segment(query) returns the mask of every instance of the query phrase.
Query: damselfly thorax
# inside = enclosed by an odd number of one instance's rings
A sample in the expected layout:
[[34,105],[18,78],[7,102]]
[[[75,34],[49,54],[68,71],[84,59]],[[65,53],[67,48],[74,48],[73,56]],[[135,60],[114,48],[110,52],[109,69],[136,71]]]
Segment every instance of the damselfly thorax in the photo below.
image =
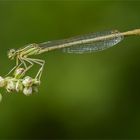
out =
[[35,43],[31,44],[30,44],[25,47],[20,49],[16,51],[17,53],[17,57],[22,58],[26,58],[30,56],[39,54],[39,53],[41,49],[41,47],[39,47],[39,45]]

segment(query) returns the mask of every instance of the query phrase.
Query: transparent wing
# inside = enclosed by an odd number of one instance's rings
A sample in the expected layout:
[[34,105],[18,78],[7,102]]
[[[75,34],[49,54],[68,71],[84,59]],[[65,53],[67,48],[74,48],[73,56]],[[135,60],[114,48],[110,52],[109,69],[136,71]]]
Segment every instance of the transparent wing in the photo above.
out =
[[[42,43],[39,44],[40,49],[41,47],[42,52],[58,49],[62,49],[64,51],[62,52],[71,53],[83,53],[99,51],[104,50],[113,46],[120,42],[123,38],[123,34],[122,36],[119,31],[115,30],[113,31],[100,32],[88,34],[80,36],[74,37],[67,39],[51,41],[46,42]],[[112,36],[108,38],[105,36],[110,35]],[[103,37],[102,39],[98,39],[101,37]]]
[[118,33],[120,32],[116,31],[109,31],[107,32],[95,33],[83,36],[82,35],[83,40],[88,39],[100,37],[108,35],[114,34],[113,37],[108,39],[109,38],[102,39],[104,40],[89,42],[91,43],[83,43],[75,45],[69,47],[63,48],[63,52],[70,53],[88,53],[92,52],[101,51],[111,47],[117,44],[121,41],[123,40],[123,36]]

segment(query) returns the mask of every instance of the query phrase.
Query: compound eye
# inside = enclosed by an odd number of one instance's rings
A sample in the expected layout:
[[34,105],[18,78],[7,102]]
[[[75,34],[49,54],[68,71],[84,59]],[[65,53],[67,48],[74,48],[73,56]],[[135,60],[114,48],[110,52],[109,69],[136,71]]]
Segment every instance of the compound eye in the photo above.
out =
[[16,50],[12,49],[9,51],[13,54],[16,52],[14,51]]
[[8,53],[8,57],[11,58],[13,58],[15,56],[15,52],[17,52],[13,49],[11,49]]

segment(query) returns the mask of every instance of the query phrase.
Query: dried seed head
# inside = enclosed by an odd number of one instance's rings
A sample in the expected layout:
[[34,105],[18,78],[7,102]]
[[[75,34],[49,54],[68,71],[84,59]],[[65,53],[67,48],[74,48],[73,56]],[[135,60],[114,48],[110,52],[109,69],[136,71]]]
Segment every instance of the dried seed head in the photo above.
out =
[[32,94],[32,87],[25,87],[23,90],[24,95],[28,95],[27,96]]
[[23,82],[22,82],[25,87],[29,87],[33,85],[33,79],[31,77],[27,76],[23,79]]
[[6,80],[2,77],[0,75],[0,87],[2,87],[6,86]]
[[12,80],[7,81],[7,85],[6,88],[8,92],[11,92],[16,90],[16,82],[15,81],[11,79]]
[[16,83],[16,91],[19,92],[23,90],[23,85],[21,81],[22,80],[18,80]]
[[25,69],[23,68],[19,68],[15,70],[14,75],[16,79],[17,77],[17,79],[25,75],[24,74]]

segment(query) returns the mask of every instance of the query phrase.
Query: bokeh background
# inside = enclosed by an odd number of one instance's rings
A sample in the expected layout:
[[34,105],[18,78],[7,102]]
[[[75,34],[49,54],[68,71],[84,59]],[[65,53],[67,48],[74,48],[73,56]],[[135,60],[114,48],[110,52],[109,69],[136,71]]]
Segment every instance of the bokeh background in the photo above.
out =
[[[140,36],[134,36],[123,39],[125,40],[116,46],[105,51],[89,54],[78,55],[76,54],[67,54],[60,51],[55,51],[44,54],[37,57],[46,60],[46,65],[43,73],[42,82],[38,94],[27,97],[20,93],[7,94],[5,90],[0,89],[3,96],[3,100],[0,104],[0,139],[28,139],[32,138],[41,139],[59,139],[72,139],[77,138],[81,139],[124,138],[128,138],[133,139],[140,138]],[[130,1],[112,0],[100,1],[90,0],[70,0],[66,1],[28,0],[30,1],[24,0],[17,1],[11,0],[0,0],[0,74],[4,75],[14,66],[14,62],[7,59],[7,50],[11,48],[18,48],[30,43],[37,42],[35,43],[51,40],[55,40],[92,32],[116,29],[121,31],[125,31],[140,27],[140,1],[128,0]],[[36,65],[29,74],[30,76],[34,75],[38,68]]]

